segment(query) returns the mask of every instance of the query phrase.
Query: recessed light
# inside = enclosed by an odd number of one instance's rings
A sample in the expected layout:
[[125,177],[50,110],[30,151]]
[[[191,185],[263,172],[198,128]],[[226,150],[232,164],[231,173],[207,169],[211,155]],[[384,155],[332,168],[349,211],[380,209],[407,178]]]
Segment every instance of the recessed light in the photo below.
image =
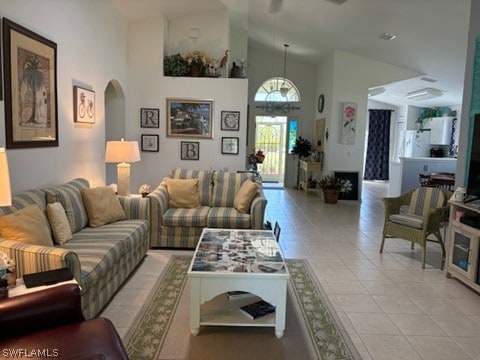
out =
[[387,33],[383,33],[379,35],[378,38],[383,40],[387,40],[387,41],[395,39],[397,36],[394,34]]

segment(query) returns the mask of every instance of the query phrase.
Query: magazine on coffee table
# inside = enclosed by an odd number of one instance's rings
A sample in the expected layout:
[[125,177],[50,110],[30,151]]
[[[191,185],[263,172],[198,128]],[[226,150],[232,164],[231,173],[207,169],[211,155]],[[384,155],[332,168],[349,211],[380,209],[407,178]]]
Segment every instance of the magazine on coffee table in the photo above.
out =
[[249,298],[256,297],[256,295],[252,293],[243,291],[227,291],[229,292],[225,293],[228,299],[231,300],[236,300],[245,299]]
[[247,316],[251,319],[254,320],[264,316],[275,312],[275,306],[274,306],[267,302],[263,300],[261,300],[254,303],[240,307],[240,310]]

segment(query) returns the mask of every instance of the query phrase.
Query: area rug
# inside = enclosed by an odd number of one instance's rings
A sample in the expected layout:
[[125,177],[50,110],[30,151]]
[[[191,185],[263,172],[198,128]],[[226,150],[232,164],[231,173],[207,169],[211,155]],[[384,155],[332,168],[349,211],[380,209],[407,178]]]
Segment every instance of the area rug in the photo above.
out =
[[287,310],[285,334],[280,340],[275,337],[273,327],[233,327],[201,326],[199,336],[190,335],[189,316],[190,288],[187,273],[192,257],[183,255],[173,255],[153,289],[144,307],[125,336],[124,343],[131,359],[210,359],[263,359],[357,359],[361,358],[339,320],[321,287],[317,282],[307,260],[285,260],[291,276],[287,293]]

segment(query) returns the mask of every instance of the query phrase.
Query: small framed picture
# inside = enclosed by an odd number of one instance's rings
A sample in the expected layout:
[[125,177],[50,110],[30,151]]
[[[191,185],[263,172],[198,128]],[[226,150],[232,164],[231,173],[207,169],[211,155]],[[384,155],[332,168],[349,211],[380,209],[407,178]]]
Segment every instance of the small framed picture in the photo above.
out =
[[153,108],[141,108],[140,111],[140,116],[141,128],[159,128],[159,109]]
[[237,137],[222,137],[222,146],[221,153],[224,154],[235,154],[235,155],[239,153],[239,138]]
[[183,141],[181,141],[181,160],[199,160],[199,142]]
[[143,134],[141,136],[141,150],[147,152],[158,152],[159,150],[159,135]]
[[238,111],[222,111],[221,114],[221,130],[234,131],[239,131],[240,121],[240,112]]
[[74,86],[74,122],[93,124],[95,123],[95,92],[92,90],[86,89],[78,86]]

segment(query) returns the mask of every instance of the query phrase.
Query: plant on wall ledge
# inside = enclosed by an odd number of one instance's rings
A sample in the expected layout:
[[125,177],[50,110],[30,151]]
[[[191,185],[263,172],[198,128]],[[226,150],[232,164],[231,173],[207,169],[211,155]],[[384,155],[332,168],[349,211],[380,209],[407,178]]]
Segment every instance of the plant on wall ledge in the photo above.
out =
[[174,55],[168,55],[164,57],[164,76],[187,76],[190,71],[190,67],[187,61],[179,53]]

